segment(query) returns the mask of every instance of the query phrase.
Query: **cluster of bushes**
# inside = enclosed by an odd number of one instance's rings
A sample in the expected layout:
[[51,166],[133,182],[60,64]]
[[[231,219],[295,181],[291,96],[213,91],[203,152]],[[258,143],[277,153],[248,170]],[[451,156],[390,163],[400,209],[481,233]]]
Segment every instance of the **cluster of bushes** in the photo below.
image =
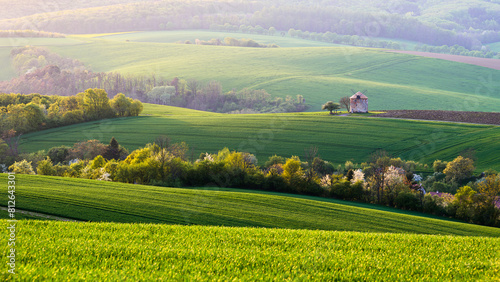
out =
[[137,116],[142,111],[143,107],[140,101],[131,99],[120,93],[116,95],[113,99],[109,99],[106,92],[101,89],[87,89],[87,90],[74,96],[67,97],[55,96],[46,96],[38,94],[31,94],[27,95],[17,94],[4,94],[0,93],[0,135],[5,139],[13,130],[18,134],[60,126],[108,118],[130,116]]
[[[208,41],[207,41],[196,39],[195,42],[196,45],[205,45],[226,46],[249,47],[260,48],[278,48],[279,46],[275,44],[261,44],[251,39],[237,39],[230,37],[226,37],[222,42],[219,38],[214,38]],[[179,42],[181,43],[188,44],[192,44],[192,42],[188,40],[184,42]]]
[[62,176],[172,187],[199,186],[213,186],[254,189],[319,196],[379,204],[407,210],[421,211],[443,216],[453,217],[476,223],[500,227],[500,205],[498,198],[500,194],[500,175],[494,171],[474,178],[472,174],[474,169],[472,160],[461,156],[448,163],[437,161],[433,164],[435,170],[443,170],[446,182],[455,183],[459,187],[454,195],[450,193],[427,192],[424,187],[430,183],[432,176],[425,180],[414,172],[426,168],[423,164],[389,157],[385,154],[375,154],[369,162],[356,165],[349,161],[343,166],[337,166],[316,156],[317,150],[313,148],[306,151],[305,163],[295,156],[288,158],[274,155],[262,166],[258,166],[255,156],[249,153],[232,151],[226,148],[214,154],[203,153],[195,161],[186,143],[173,143],[166,137],[160,137],[154,142],[129,154],[113,138],[108,146],[104,145],[95,140],[75,144],[72,148],[64,147],[52,148],[46,155],[40,152],[10,166],[9,170],[19,173]]
[[264,90],[260,90],[244,89],[239,91],[233,90],[223,94],[221,82],[213,81],[205,84],[197,80],[185,80],[174,79],[170,86],[159,86],[154,88],[146,94],[145,101],[151,103],[181,107],[205,111],[209,111],[223,113],[266,113],[289,112],[295,112],[304,111],[308,107],[305,103],[305,99],[300,94],[295,99],[289,96],[284,98],[278,97],[274,98]]

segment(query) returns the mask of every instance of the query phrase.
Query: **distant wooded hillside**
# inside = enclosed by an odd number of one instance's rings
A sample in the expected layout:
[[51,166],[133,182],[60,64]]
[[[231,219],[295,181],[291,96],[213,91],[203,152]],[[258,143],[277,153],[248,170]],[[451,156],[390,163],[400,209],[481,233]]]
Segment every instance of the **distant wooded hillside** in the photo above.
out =
[[276,30],[285,32],[292,28],[310,32],[333,32],[338,34],[405,39],[433,45],[460,45],[468,49],[481,48],[483,44],[500,41],[500,2],[477,0],[470,1],[431,0],[355,1],[321,1],[313,0],[294,2],[280,0],[232,1],[182,1],[172,0],[135,2],[130,0],[113,0],[80,2],[60,1],[56,3],[39,3],[32,0],[10,1],[0,0],[6,16],[0,17],[0,26],[4,29],[29,29],[68,33],[90,33],[113,32],[137,30],[207,29],[212,25],[231,25],[238,29],[250,26],[247,32],[262,33]]

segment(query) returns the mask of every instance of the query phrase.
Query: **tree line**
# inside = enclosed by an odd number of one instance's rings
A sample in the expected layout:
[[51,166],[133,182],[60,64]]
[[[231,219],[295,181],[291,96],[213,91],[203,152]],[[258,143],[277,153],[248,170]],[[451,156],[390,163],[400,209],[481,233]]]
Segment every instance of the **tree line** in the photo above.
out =
[[[412,210],[461,219],[473,223],[500,227],[500,173],[490,170],[474,176],[474,161],[470,155],[464,154],[449,162],[436,160],[432,166],[433,173],[424,178],[416,172],[428,169],[427,165],[388,156],[384,151],[378,151],[371,155],[368,161],[360,164],[354,164],[348,160],[344,165],[335,166],[330,162],[320,158],[316,147],[306,148],[302,161],[297,155],[287,158],[275,155],[269,158],[263,165],[259,166],[256,157],[250,153],[233,151],[225,148],[215,153],[203,153],[195,158],[193,152],[186,143],[172,143],[168,137],[160,136],[151,143],[130,153],[113,138],[108,146],[94,140],[77,143],[72,147],[61,146],[45,151],[22,155],[18,161],[9,166],[9,170],[18,173],[72,177],[171,187],[188,187],[213,186],[252,189],[328,197],[346,200],[378,204],[406,210]],[[447,186],[447,190],[436,190]]]
[[[361,35],[343,35],[328,31],[323,33],[319,32],[313,32],[298,30],[291,28],[286,33],[281,31],[281,36],[287,35],[294,38],[298,38],[330,43],[363,47],[382,48],[401,50],[406,50],[409,48],[406,44],[388,40],[383,40]],[[483,46],[478,50],[470,50],[457,44],[450,46],[446,45],[438,46],[434,46],[423,44],[419,44],[414,47],[415,52],[416,51],[439,53],[478,57],[488,58],[492,58],[498,55],[498,53],[493,51],[487,46]],[[277,34],[276,29],[273,27],[265,29],[259,25],[255,27],[242,25],[238,26],[234,26],[230,24],[225,24],[223,25],[211,25],[210,29],[217,31],[226,31],[246,33],[254,33],[268,35],[273,35]]]
[[31,30],[0,30],[0,37],[4,38],[9,37],[19,37],[40,38],[63,38],[67,37],[64,34],[52,32],[39,31]]
[[10,94],[0,93],[0,135],[4,138],[12,138],[17,135],[29,132],[41,130],[60,126],[115,117],[137,116],[143,111],[143,106],[141,102],[127,97],[121,93],[117,94],[113,99],[109,99],[107,93],[101,89],[87,89],[85,91],[69,97],[34,94],[25,95],[21,94]]
[[[275,44],[261,44],[251,39],[238,39],[230,37],[225,37],[223,41],[218,38],[213,38],[207,41],[196,39],[194,44],[199,45],[227,46],[247,47],[260,48],[278,48],[279,46]],[[191,41],[187,40],[183,42],[181,41],[176,43],[187,44],[193,44]]]
[[236,114],[243,113],[269,113],[298,112],[306,110],[308,107],[302,95],[298,95],[294,98],[287,96],[285,98],[277,97],[274,98],[264,90],[255,90],[246,88],[239,91],[233,89],[226,93],[223,92],[221,83],[216,81],[211,81],[206,83],[193,79],[187,80],[175,78],[168,86],[159,86],[154,88],[146,94],[144,101],[151,103],[181,107],[205,111]]

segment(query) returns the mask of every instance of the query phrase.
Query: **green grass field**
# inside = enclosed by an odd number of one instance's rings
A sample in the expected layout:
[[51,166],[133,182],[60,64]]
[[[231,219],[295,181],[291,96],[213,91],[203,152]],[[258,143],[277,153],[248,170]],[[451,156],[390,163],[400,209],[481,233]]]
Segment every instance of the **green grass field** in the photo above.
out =
[[[253,281],[257,280],[276,281],[391,281],[492,281],[499,280],[500,238],[414,235],[278,229],[155,225],[147,224],[83,223],[69,223],[38,221],[18,221],[17,231],[19,235],[16,260],[17,274],[13,278],[3,270],[0,274],[4,281],[19,279],[32,281],[45,280],[138,281],[152,281],[160,279],[191,281]],[[0,240],[4,253],[7,253],[7,236],[2,236]],[[7,226],[6,222],[0,220],[0,224]]]
[[4,48],[5,47],[23,47],[27,45],[34,46],[64,46],[71,45],[84,44],[85,42],[82,37],[76,39],[68,38],[38,38],[22,37],[17,38],[0,38],[0,47]]
[[51,129],[39,132],[23,135],[20,142],[22,150],[30,152],[49,148],[59,145],[71,146],[78,141],[97,139],[107,144],[113,136],[130,151],[146,145],[160,135],[168,135],[175,142],[185,141],[194,151],[195,158],[202,152],[214,153],[225,147],[234,150],[254,153],[262,165],[269,156],[276,154],[286,157],[294,155],[304,158],[304,150],[312,146],[318,147],[320,157],[336,164],[344,164],[348,159],[356,163],[367,161],[369,155],[379,149],[387,150],[392,156],[408,160],[414,160],[431,165],[435,159],[450,161],[466,149],[473,148],[477,151],[478,163],[478,170],[490,168],[500,170],[500,141],[500,127],[496,126],[463,124],[423,121],[414,121],[374,118],[361,116],[342,117],[330,116],[327,112],[311,113],[239,115],[217,114],[172,107],[146,104],[142,116],[93,122]]
[[497,43],[492,43],[487,45],[490,47],[492,51],[496,52],[500,52],[500,42],[495,42]]
[[[390,208],[330,199],[246,190],[211,188],[199,188],[193,189],[171,188],[56,177],[16,175],[16,207],[20,209],[72,219],[97,222],[101,221],[127,223],[155,223],[241,227],[254,227],[369,232],[386,233],[408,233],[444,235],[500,237],[500,229],[464,223],[414,212],[406,212]],[[7,183],[6,174],[0,174],[0,181]]]
[[261,44],[276,44],[283,48],[290,47],[316,47],[341,46],[335,44],[317,41],[296,38],[292,38],[288,36],[282,37],[278,35],[274,36],[254,34],[250,34],[229,32],[222,32],[202,30],[184,30],[180,31],[170,31],[166,32],[162,31],[144,32],[138,32],[115,34],[98,36],[98,38],[120,41],[149,42],[162,43],[171,43],[184,42],[188,40],[194,43],[196,39],[204,40],[207,41],[213,38],[217,38],[222,40],[226,37],[232,37],[238,39],[246,38],[254,40]]
[[[253,48],[214,46],[205,46],[165,43],[182,37],[181,32],[128,33],[94,38],[90,36],[71,37],[89,42],[85,44],[58,46],[49,46],[50,49],[64,56],[78,59],[86,63],[95,71],[114,71],[126,74],[149,74],[154,73],[169,78],[177,77],[189,79],[193,78],[205,81],[216,80],[221,81],[225,90],[248,88],[265,89],[274,96],[303,95],[313,111],[319,110],[322,104],[329,100],[337,101],[340,97],[352,94],[350,89],[361,91],[367,89],[371,109],[439,109],[497,111],[500,98],[498,91],[494,91],[494,80],[500,71],[465,64],[401,54],[389,53],[382,50],[351,47],[332,47],[268,48]],[[285,40],[289,46],[300,46],[304,40],[286,38],[272,37],[270,41]],[[187,32],[186,37],[192,38],[195,34]]]
[[[42,38],[34,40],[32,45],[42,45],[63,56],[81,60],[95,71],[106,72],[119,72],[125,74],[155,74],[168,78],[178,77],[205,81],[216,80],[221,81],[225,91],[244,88],[265,89],[274,96],[303,95],[313,111],[319,110],[322,104],[329,100],[338,101],[341,96],[352,95],[351,89],[357,91],[368,90],[370,109],[444,109],[474,111],[497,111],[500,103],[500,95],[493,84],[500,71],[459,63],[402,54],[389,53],[384,50],[342,46],[336,47],[330,44],[286,37],[197,31],[174,31],[170,32],[146,32],[73,36],[61,39]],[[255,48],[212,46],[201,46],[169,43],[181,40],[208,39],[217,36],[252,37],[262,43],[276,43],[288,48]],[[0,61],[8,62],[6,55],[10,52],[12,39],[7,38],[0,49]],[[0,71],[0,80],[14,77],[12,71],[6,68]]]

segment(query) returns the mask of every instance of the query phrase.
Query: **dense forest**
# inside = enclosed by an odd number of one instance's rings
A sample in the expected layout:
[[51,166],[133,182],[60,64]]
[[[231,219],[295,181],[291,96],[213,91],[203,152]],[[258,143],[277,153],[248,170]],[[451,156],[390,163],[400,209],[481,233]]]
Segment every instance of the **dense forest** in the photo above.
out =
[[[137,30],[206,29],[214,25],[253,26],[256,33],[261,28],[267,30],[271,28],[281,31],[287,31],[292,28],[309,32],[329,32],[345,35],[355,35],[373,38],[378,37],[402,39],[415,41],[431,45],[458,45],[470,49],[479,49],[484,44],[500,41],[500,24],[496,21],[500,16],[500,5],[492,1],[472,1],[467,5],[457,5],[449,1],[400,0],[386,1],[310,1],[290,2],[279,0],[265,1],[261,0],[249,1],[178,1],[174,0],[130,2],[133,1],[107,1],[98,2],[90,1],[87,5],[79,4],[71,5],[64,0],[59,6],[39,10],[47,13],[37,14],[31,8],[24,12],[18,7],[12,7],[12,13],[21,17],[0,20],[0,26],[10,30],[29,29],[65,33],[95,33]],[[25,5],[36,1],[24,0]]]

